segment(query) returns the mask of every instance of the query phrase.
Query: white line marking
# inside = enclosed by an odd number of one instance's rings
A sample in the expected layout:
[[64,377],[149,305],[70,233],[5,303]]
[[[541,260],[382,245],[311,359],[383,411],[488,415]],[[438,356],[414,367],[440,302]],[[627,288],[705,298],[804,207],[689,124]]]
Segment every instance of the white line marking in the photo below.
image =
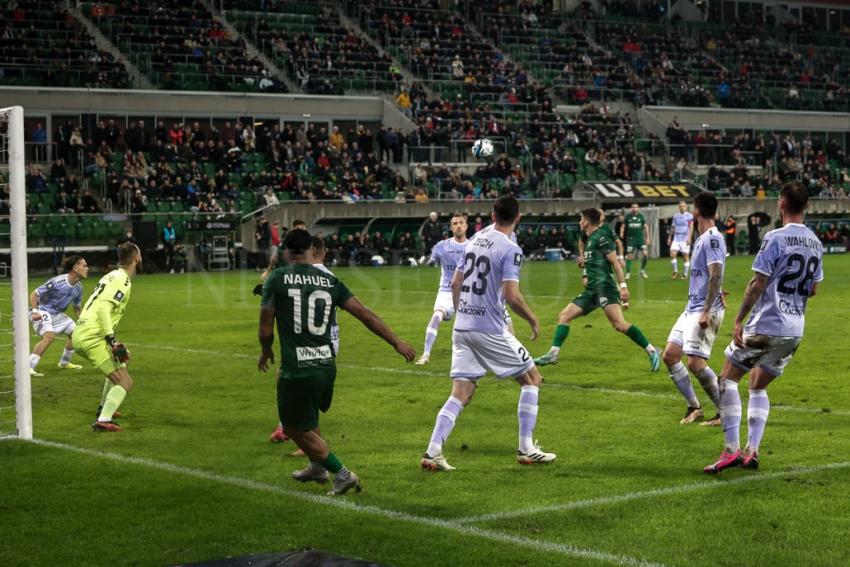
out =
[[693,483],[610,496],[580,500],[576,501],[502,512],[457,518],[454,520],[459,523],[474,523],[512,518],[548,512],[563,511],[615,504],[645,498],[684,494],[704,490],[748,483],[766,481],[798,475],[813,474],[833,470],[840,470],[850,468],[850,461],[845,461],[811,467],[801,467],[788,470],[768,473],[760,473],[749,476],[741,477],[726,481],[701,481]]
[[[674,394],[668,394],[631,390],[616,389],[597,386],[589,386],[551,381],[545,383],[545,387],[561,388],[584,392],[610,394],[670,400],[678,400],[681,398]],[[435,377],[448,378],[448,373],[441,373],[423,370],[362,365],[346,363],[340,363],[337,367],[401,374]],[[149,349],[223,356],[248,359],[257,361],[258,357],[241,353],[231,353],[219,351],[158,345],[137,344],[136,346]],[[771,410],[801,413],[846,416],[850,416],[850,410],[828,410],[791,406],[780,404],[773,404]]]
[[545,551],[575,558],[595,560],[624,566],[647,567],[665,567],[661,564],[632,557],[576,547],[571,545],[537,540],[530,538],[464,525],[457,521],[416,515],[370,505],[357,504],[352,499],[324,496],[309,492],[296,491],[252,480],[229,476],[145,458],[128,456],[109,452],[104,452],[46,440],[36,439],[31,442],[41,446],[64,450],[88,456],[110,460],[118,463],[135,465],[163,471],[169,473],[255,491],[270,493],[319,505],[431,527],[439,528],[465,535],[471,535],[496,542],[521,546],[536,551]]

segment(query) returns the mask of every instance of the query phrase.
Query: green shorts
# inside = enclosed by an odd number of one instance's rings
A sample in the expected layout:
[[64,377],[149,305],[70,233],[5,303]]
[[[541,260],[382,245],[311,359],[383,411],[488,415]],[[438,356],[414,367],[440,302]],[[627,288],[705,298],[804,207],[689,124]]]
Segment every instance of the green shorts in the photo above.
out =
[[604,308],[610,304],[620,304],[619,290],[613,286],[604,286],[593,290],[589,288],[584,291],[571,302],[579,307],[586,314],[590,313],[598,307]]
[[314,430],[319,424],[319,411],[325,414],[331,406],[336,370],[332,369],[320,375],[307,378],[287,379],[278,378],[277,391],[278,411],[281,424],[304,432]]
[[626,249],[626,254],[631,254],[635,253],[639,250],[643,250],[647,248],[646,244],[642,240],[629,240]]
[[114,359],[112,353],[103,337],[79,335],[75,332],[72,336],[72,343],[75,351],[80,354],[89,361],[106,376],[108,376],[117,369],[126,367],[125,363],[119,362]]

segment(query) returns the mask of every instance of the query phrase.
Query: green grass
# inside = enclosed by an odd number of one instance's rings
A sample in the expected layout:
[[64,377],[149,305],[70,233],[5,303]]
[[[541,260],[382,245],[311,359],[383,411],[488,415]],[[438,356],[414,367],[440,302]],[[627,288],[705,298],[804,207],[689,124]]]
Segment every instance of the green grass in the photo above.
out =
[[[46,376],[33,381],[35,437],[62,445],[0,441],[0,565],[162,565],[310,546],[394,565],[569,565],[643,561],[668,565],[834,565],[850,563],[846,535],[850,530],[850,465],[804,472],[795,468],[850,462],[850,395],[844,385],[850,364],[846,317],[850,303],[850,257],[826,257],[826,280],[809,306],[807,335],[785,375],[770,388],[772,406],[759,471],[732,470],[708,479],[700,471],[723,446],[720,429],[677,425],[685,406],[665,372],[650,374],[645,355],[596,313],[575,323],[558,367],[545,368],[537,435],[544,448],[560,454],[552,466],[524,467],[515,464],[517,386],[486,378],[444,449],[457,471],[449,474],[426,473],[417,466],[437,413],[449,393],[450,328],[443,325],[429,367],[406,366],[398,355],[347,315],[341,315],[342,343],[334,405],[321,424],[333,448],[363,479],[364,492],[332,500],[322,496],[327,487],[296,484],[288,475],[303,462],[287,455],[293,446],[268,444],[267,436],[276,423],[273,376],[256,371],[257,298],[249,296],[257,277],[252,273],[139,276],[118,336],[134,351],[131,371],[137,383],[123,406],[125,433],[110,435],[89,432],[103,382],[91,368],[71,373],[55,369],[61,347],[54,345],[41,363]],[[426,268],[336,269],[347,285],[419,351],[433,302],[439,272]],[[669,280],[667,260],[650,263],[650,280],[630,280],[633,298],[627,317],[661,347],[685,301],[687,282]],[[543,323],[543,337],[530,344],[527,325],[515,318],[521,341],[536,355],[546,351],[559,308],[579,291],[573,264],[528,263],[523,270],[522,290]],[[727,270],[730,308],[711,361],[718,371],[749,270],[749,258],[731,258]]]

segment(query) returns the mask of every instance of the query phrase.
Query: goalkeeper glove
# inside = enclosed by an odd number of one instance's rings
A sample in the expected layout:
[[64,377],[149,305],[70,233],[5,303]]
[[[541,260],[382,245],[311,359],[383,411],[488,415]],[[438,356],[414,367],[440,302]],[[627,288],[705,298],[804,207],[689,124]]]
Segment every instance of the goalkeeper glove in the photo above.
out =
[[124,344],[116,340],[115,335],[107,335],[105,339],[111,350],[114,359],[119,362],[125,363],[129,361],[130,357],[129,351]]
[[263,290],[263,284],[257,284],[253,289],[252,293],[254,294],[252,295],[262,296]]

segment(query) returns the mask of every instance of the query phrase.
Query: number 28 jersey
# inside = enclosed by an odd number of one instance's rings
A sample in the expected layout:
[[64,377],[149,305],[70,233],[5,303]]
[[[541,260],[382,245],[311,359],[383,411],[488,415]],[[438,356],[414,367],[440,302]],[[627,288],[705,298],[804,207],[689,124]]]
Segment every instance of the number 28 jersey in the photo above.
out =
[[766,234],[751,270],[769,277],[767,286],[756,304],[744,330],[748,334],[759,334],[772,336],[803,337],[804,317],[808,298],[815,283],[824,280],[822,265],[822,244],[813,232],[803,225],[791,223]]
[[502,335],[505,331],[505,303],[502,291],[502,283],[506,281],[518,281],[523,259],[522,249],[503,233],[497,230],[486,230],[478,233],[468,242],[456,268],[463,276],[454,330],[463,331],[474,331]]
[[274,307],[281,352],[280,379],[298,379],[322,376],[335,370],[335,354],[332,342],[332,329],[336,322],[336,307],[343,306],[353,295],[344,284],[333,275],[308,264],[294,264],[280,267],[274,270],[263,286],[262,305]]

